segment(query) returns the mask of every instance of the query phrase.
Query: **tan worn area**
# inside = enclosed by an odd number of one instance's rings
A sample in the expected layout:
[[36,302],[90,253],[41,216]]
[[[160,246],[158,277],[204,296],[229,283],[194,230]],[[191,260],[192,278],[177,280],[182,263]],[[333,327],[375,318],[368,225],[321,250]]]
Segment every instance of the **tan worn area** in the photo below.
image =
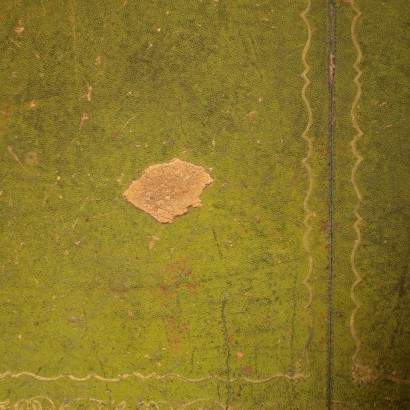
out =
[[185,161],[174,159],[168,163],[153,165],[148,167],[140,178],[132,182],[128,189],[123,193],[126,200],[138,208],[144,211],[162,223],[170,223],[177,216],[187,213],[189,207],[201,207],[201,201],[199,197],[205,187],[212,183],[212,179],[202,166],[197,166]]

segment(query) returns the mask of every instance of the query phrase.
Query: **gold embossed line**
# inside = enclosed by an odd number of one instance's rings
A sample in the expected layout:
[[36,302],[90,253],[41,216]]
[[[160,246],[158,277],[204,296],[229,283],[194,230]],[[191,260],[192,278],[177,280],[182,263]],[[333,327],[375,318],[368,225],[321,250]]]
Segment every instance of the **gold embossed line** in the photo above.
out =
[[355,323],[356,316],[362,304],[356,294],[356,288],[362,282],[362,278],[357,268],[356,261],[356,255],[361,243],[361,231],[360,227],[363,222],[360,212],[362,201],[362,195],[357,183],[356,176],[359,167],[363,160],[363,157],[357,147],[357,145],[363,135],[363,131],[361,129],[357,119],[357,109],[362,93],[362,89],[360,79],[362,72],[360,65],[362,58],[362,51],[356,36],[356,29],[357,23],[361,15],[360,11],[353,0],[351,0],[351,6],[355,13],[351,26],[351,39],[356,51],[356,59],[353,65],[356,74],[353,81],[356,87],[356,93],[351,108],[351,117],[352,125],[356,132],[354,137],[350,144],[352,153],[356,160],[352,168],[351,175],[351,181],[357,200],[354,210],[354,214],[356,219],[353,225],[356,236],[350,257],[351,269],[354,275],[354,282],[351,287],[351,298],[355,306],[351,314],[350,321],[350,331],[356,345],[352,358],[353,362],[355,362],[360,351],[362,343],[357,334]]
[[[81,408],[91,408],[100,410],[108,408],[115,410],[125,410],[127,407],[126,401],[123,401],[116,405],[114,401],[107,402],[107,401],[91,398],[75,398],[61,404],[57,404],[50,398],[46,396],[35,396],[33,397],[19,400],[13,404],[8,399],[4,401],[0,402],[0,410],[24,410],[28,409],[39,410],[66,410],[76,408],[80,408],[76,406],[81,406]],[[152,408],[147,406],[146,408]]]
[[[165,401],[139,401],[137,407],[133,406],[128,406],[124,400],[117,404],[115,401],[107,401],[91,398],[75,398],[61,404],[57,403],[47,396],[35,396],[33,397],[19,400],[13,404],[9,399],[0,402],[0,410],[21,410],[25,409],[46,410],[67,410],[81,407],[84,408],[91,408],[100,410],[109,408],[113,410],[124,410],[128,408],[149,409],[159,410],[165,406],[169,409],[176,408]],[[200,398],[181,405],[180,410],[188,409],[199,404],[209,406],[211,405],[216,408],[226,409],[225,404],[217,400],[210,398]]]
[[268,382],[280,378],[299,381],[307,379],[307,375],[299,373],[294,375],[279,373],[257,379],[253,379],[245,377],[236,377],[228,379],[215,375],[211,375],[200,378],[189,378],[179,375],[180,374],[169,373],[162,375],[156,373],[152,373],[145,375],[136,372],[124,374],[117,377],[110,378],[101,376],[95,373],[91,373],[83,377],[80,377],[69,374],[62,374],[48,377],[39,375],[26,371],[15,373],[8,371],[0,375],[0,379],[13,378],[30,377],[42,381],[55,381],[63,379],[67,379],[72,381],[81,382],[87,381],[92,379],[105,382],[118,382],[133,377],[143,381],[151,379],[161,380],[170,379],[174,379],[189,383],[200,383],[212,380],[216,380],[225,383],[230,383],[238,381],[241,381],[253,384],[259,384]]
[[313,214],[309,207],[309,202],[312,194],[314,183],[314,176],[312,168],[309,162],[313,153],[313,139],[308,135],[313,123],[313,112],[309,100],[305,94],[311,82],[308,76],[310,69],[307,59],[307,55],[311,44],[313,31],[307,16],[311,8],[311,0],[307,0],[306,7],[300,15],[305,25],[307,33],[307,37],[305,45],[303,49],[301,57],[304,69],[301,75],[304,81],[301,93],[301,97],[305,105],[308,117],[306,126],[301,136],[307,142],[307,155],[303,158],[302,163],[305,168],[308,175],[308,189],[303,202],[303,206],[305,214],[304,222],[305,231],[302,238],[303,245],[308,257],[308,271],[304,279],[303,284],[307,289],[309,297],[307,302],[304,308],[309,321],[309,337],[304,350],[306,350],[312,337],[313,331],[313,318],[310,312],[310,308],[313,300],[313,289],[310,281],[314,266],[314,261],[312,252],[309,243],[309,239],[312,229],[310,222]]

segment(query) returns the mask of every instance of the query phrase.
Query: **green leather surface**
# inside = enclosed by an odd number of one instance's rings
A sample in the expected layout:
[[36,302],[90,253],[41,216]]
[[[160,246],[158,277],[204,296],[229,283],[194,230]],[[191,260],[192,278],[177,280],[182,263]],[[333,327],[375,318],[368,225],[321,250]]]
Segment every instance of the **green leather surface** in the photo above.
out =
[[[35,0],[1,0],[0,133],[0,409],[305,409],[406,408],[410,403],[408,294],[409,192],[409,20],[405,1],[340,0],[336,2],[335,58],[329,58],[329,3],[319,0],[163,0]],[[203,205],[169,224],[160,224],[125,201],[122,194],[147,166],[175,158],[204,166],[215,181],[201,196]],[[334,101],[330,102],[329,66],[335,61]],[[331,105],[336,114],[330,122]]]

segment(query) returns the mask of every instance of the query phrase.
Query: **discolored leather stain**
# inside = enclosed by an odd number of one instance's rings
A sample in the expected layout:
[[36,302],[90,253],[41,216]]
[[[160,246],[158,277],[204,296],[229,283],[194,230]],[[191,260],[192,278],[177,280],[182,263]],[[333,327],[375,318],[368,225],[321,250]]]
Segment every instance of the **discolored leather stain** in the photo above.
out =
[[140,178],[132,182],[124,194],[125,199],[139,209],[149,214],[159,222],[164,223],[171,223],[175,217],[182,215],[188,212],[189,207],[202,207],[200,196],[204,188],[212,183],[212,179],[202,166],[194,165],[188,162],[177,159],[174,159],[168,163],[152,165],[145,170]]

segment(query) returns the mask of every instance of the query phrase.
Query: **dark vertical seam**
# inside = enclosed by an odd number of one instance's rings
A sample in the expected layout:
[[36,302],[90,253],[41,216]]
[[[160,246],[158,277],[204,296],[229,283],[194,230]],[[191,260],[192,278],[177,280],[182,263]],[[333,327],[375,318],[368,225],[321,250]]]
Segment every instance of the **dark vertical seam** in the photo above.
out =
[[328,68],[329,90],[329,260],[327,280],[327,351],[326,390],[326,408],[332,410],[333,392],[333,332],[333,290],[334,268],[334,143],[336,118],[335,95],[335,56],[336,28],[335,30],[336,21],[335,0],[329,0],[329,64]]
[[224,333],[224,340],[227,353],[226,358],[226,362],[227,384],[227,394],[226,405],[225,409],[228,410],[231,400],[231,380],[230,364],[231,350],[229,344],[228,330],[227,326],[225,310],[227,302],[227,297],[225,296],[222,302],[221,311],[221,316]]

